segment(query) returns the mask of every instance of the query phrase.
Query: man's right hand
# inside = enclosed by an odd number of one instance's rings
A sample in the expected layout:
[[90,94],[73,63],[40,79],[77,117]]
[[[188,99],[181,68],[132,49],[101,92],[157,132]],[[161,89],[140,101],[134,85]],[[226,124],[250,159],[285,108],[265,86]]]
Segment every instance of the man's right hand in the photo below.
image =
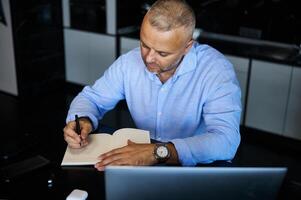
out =
[[80,135],[75,131],[76,129],[76,123],[75,121],[71,121],[67,123],[63,130],[64,132],[64,138],[65,140],[71,148],[80,148],[85,146],[88,144],[88,140],[87,139],[90,132],[91,134],[92,130],[92,125],[89,119],[84,118],[80,118],[79,121],[81,130]]

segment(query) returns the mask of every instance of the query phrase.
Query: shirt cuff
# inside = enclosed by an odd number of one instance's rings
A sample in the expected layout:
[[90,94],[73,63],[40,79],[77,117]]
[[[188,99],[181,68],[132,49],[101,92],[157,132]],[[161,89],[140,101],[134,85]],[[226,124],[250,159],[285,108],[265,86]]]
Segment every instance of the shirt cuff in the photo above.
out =
[[179,160],[182,165],[185,166],[192,166],[196,165],[196,162],[194,160],[188,145],[187,145],[183,139],[174,139],[170,141],[174,144],[174,145],[177,151]]

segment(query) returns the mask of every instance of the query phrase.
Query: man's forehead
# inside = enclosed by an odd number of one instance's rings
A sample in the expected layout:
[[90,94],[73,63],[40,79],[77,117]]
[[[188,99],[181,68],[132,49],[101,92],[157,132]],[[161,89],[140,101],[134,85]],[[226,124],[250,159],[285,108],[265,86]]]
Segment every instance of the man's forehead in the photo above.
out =
[[168,31],[161,31],[152,26],[147,22],[143,23],[143,24],[141,28],[140,37],[141,41],[148,46],[163,52],[174,52],[178,50],[183,44],[185,40],[185,36],[186,36],[183,30],[177,29],[172,30]]

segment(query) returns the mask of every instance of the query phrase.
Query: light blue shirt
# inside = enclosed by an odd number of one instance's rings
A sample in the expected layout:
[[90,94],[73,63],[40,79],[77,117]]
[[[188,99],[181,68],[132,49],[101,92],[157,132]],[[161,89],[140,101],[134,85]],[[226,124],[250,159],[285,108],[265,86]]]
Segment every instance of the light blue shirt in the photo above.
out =
[[207,45],[201,45],[195,42],[173,75],[163,85],[155,74],[148,71],[141,57],[140,48],[135,49],[121,56],[107,69],[102,77],[96,81],[93,86],[87,86],[78,95],[71,104],[66,121],[74,120],[74,115],[87,116],[92,120],[94,127],[98,127],[98,122],[108,110],[112,110],[120,100],[125,99],[134,122],[138,128],[150,131],[151,138],[165,142],[170,141],[175,145],[181,164],[186,166],[212,162],[216,160],[229,160],[234,157],[240,142],[239,126],[241,110],[241,92],[232,64],[218,51]]

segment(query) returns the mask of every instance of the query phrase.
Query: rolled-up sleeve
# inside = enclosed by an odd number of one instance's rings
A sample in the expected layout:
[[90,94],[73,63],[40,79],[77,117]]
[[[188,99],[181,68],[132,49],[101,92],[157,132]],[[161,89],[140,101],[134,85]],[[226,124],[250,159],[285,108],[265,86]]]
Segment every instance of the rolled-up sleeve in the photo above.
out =
[[94,128],[98,128],[98,122],[104,115],[108,111],[114,108],[117,103],[122,99],[124,99],[123,82],[122,57],[120,57],[107,69],[102,77],[95,82],[93,86],[87,86],[75,97],[70,106],[66,120],[66,123],[74,119],[75,113],[79,116],[87,116],[91,119]]

